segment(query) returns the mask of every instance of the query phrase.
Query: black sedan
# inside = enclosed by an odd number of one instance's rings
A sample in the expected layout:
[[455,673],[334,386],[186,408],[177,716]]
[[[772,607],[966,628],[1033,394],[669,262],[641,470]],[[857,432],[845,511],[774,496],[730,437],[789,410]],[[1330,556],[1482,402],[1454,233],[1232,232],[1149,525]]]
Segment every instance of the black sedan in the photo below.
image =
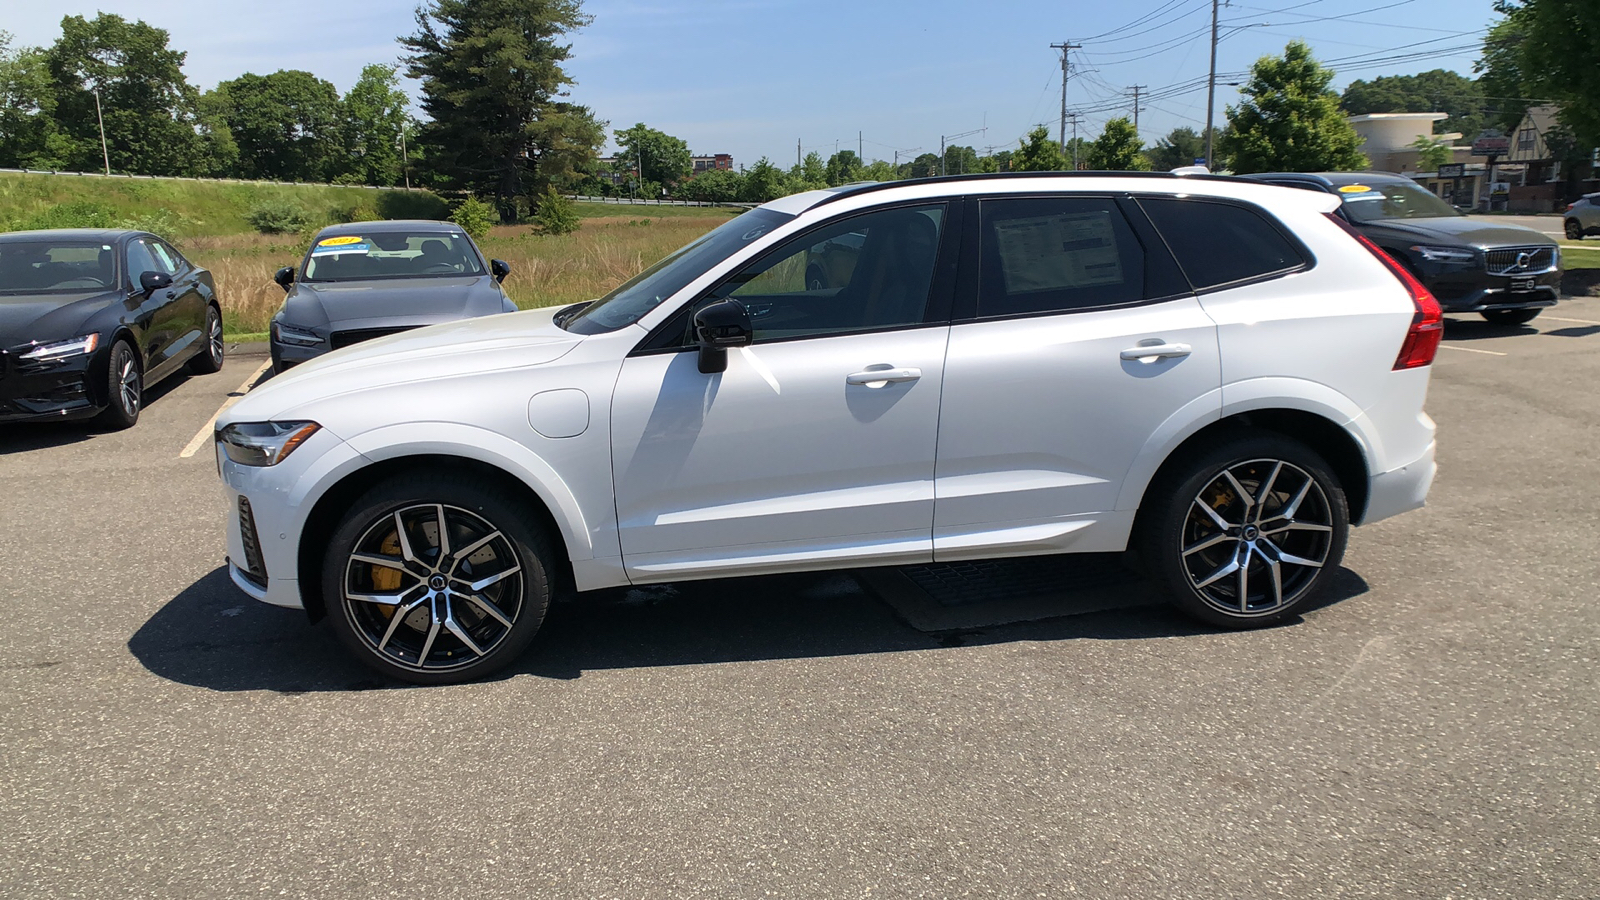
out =
[[1465,216],[1410,178],[1401,175],[1369,172],[1333,173],[1263,173],[1243,177],[1279,185],[1332,193],[1342,199],[1340,214],[1359,232],[1417,275],[1447,313],[1477,312],[1495,324],[1520,324],[1533,320],[1544,307],[1557,305],[1561,276],[1558,242],[1529,228]]
[[0,422],[75,419],[96,416],[108,428],[126,428],[138,421],[145,388],[187,367],[195,373],[214,373],[222,367],[224,355],[222,320],[211,273],[196,266],[160,237],[140,231],[75,229],[0,234]]
[[386,221],[342,224],[324,229],[315,236],[299,267],[280,268],[274,279],[288,292],[283,306],[270,323],[271,355],[275,372],[351,344],[417,327],[516,310],[499,283],[511,272],[508,264],[499,260],[486,261],[472,240],[454,223],[431,221]]

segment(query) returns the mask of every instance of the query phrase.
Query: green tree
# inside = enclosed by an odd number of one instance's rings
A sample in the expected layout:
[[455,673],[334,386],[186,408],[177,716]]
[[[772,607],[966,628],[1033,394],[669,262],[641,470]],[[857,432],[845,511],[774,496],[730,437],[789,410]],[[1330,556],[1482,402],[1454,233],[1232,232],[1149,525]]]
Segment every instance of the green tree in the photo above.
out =
[[1052,140],[1048,128],[1042,125],[1032,129],[1021,142],[1019,148],[1012,157],[1014,171],[1056,171],[1065,170],[1069,164],[1062,156],[1059,144]]
[[1121,116],[1108,121],[1101,134],[1089,144],[1086,160],[1088,169],[1107,171],[1143,171],[1150,167],[1142,152],[1143,146],[1130,120]]
[[979,170],[978,155],[974,147],[968,146],[947,146],[945,150],[943,165],[943,174],[950,175],[969,174]]
[[1562,106],[1558,118],[1581,148],[1600,147],[1600,4],[1592,0],[1497,0],[1496,9],[1523,35],[1515,50],[1526,97],[1548,98]]
[[923,153],[908,163],[902,164],[899,178],[904,179],[934,177],[940,175],[940,159],[938,155],[933,153]]
[[345,96],[343,104],[344,134],[350,153],[349,170],[359,176],[361,183],[373,185],[396,185],[402,182],[400,138],[402,130],[408,126],[407,108],[410,100],[400,88],[396,65],[370,64],[363,68],[360,78]]
[[791,192],[824,188],[829,185],[826,166],[820,154],[814,151],[806,154],[802,161],[790,169],[787,175]]
[[1430,171],[1437,172],[1439,167],[1449,163],[1453,157],[1449,142],[1432,139],[1426,136],[1419,136],[1411,146],[1418,151],[1418,171]]
[[15,167],[52,169],[65,167],[73,149],[71,139],[62,133],[55,119],[56,99],[45,51],[31,47],[11,49],[12,34],[0,31],[0,167]]
[[[1484,96],[1483,127],[1509,133],[1517,127],[1531,103],[1528,98],[1534,97],[1523,73],[1522,47],[1526,39],[1527,12],[1519,7],[1497,7],[1504,17],[1490,27],[1483,41],[1483,50],[1473,69],[1479,74],[1477,82]],[[1477,132],[1462,132],[1469,141],[1478,136]]]
[[709,169],[680,184],[674,191],[674,196],[681,199],[708,202],[726,203],[738,201],[743,194],[745,180],[743,175],[731,169]]
[[[417,32],[402,39],[407,75],[421,80],[422,108],[427,117],[416,138],[424,153],[424,164],[440,188],[468,190],[494,198],[502,222],[515,221],[519,203],[550,176],[539,171],[543,148],[555,140],[551,127],[588,128],[593,116],[559,115],[558,95],[572,80],[561,66],[570,56],[571,45],[560,39],[590,22],[579,0],[432,0],[416,10]],[[546,124],[548,114],[559,121]],[[563,141],[574,137],[562,131]]]
[[875,160],[861,169],[857,177],[859,181],[888,182],[897,180],[899,176],[891,162],[884,160]]
[[789,187],[789,180],[784,172],[772,164],[766,157],[761,157],[744,175],[743,193],[741,199],[746,202],[763,203],[792,193]]
[[1242,174],[1266,171],[1332,171],[1365,168],[1368,159],[1358,151],[1361,140],[1338,107],[1338,96],[1328,88],[1335,73],[1317,63],[1305,42],[1289,42],[1282,57],[1262,57],[1252,67],[1251,76],[1241,90],[1241,103],[1227,108],[1228,130],[1221,143],[1230,156],[1233,169]]
[[1014,151],[1008,149],[1004,149],[993,154],[988,158],[993,159],[999,172],[1012,171]]
[[826,165],[826,181],[828,185],[835,186],[861,180],[861,174],[863,167],[862,159],[853,151],[843,149],[830,157]]
[[111,169],[119,172],[154,175],[191,175],[208,167],[195,115],[199,96],[181,71],[186,54],[168,47],[169,33],[140,21],[130,22],[115,14],[99,13],[92,21],[73,14],[62,18],[62,36],[45,52],[56,99],[54,118],[70,144],[68,167],[98,171],[103,165],[96,106],[98,91]]
[[309,182],[330,182],[345,171],[350,159],[345,147],[344,112],[335,86],[303,70],[281,70],[264,76],[248,73],[217,85],[215,102],[239,152],[237,171],[244,178]]
[[634,167],[642,166],[642,176],[644,180],[670,186],[690,176],[692,170],[690,149],[685,141],[639,123],[631,128],[614,132],[614,137],[620,149],[617,157]]
[[1459,132],[1468,138],[1475,137],[1484,127],[1484,91],[1479,83],[1455,72],[1442,69],[1436,69],[1414,75],[1380,76],[1369,81],[1357,80],[1350,83],[1341,96],[1341,105],[1348,114],[1415,112],[1446,112],[1450,117],[1434,125],[1436,133]]
[[577,231],[581,224],[581,219],[572,202],[560,193],[555,186],[551,185],[546,190],[533,217],[534,221],[546,234],[561,235]]
[[1205,156],[1205,143],[1202,135],[1194,129],[1187,127],[1178,127],[1169,132],[1166,136],[1158,139],[1154,145],[1145,152],[1151,168],[1157,171],[1169,171],[1176,168],[1193,165],[1195,160]]

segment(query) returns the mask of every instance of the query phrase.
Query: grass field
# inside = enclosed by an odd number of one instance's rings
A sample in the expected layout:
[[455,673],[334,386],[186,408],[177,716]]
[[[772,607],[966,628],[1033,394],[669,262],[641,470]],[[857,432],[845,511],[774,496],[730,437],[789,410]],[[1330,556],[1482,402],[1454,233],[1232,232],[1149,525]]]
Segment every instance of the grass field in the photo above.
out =
[[1580,269],[1600,269],[1600,240],[1591,239],[1583,242],[1569,241],[1561,241],[1561,261],[1563,269],[1569,270]]

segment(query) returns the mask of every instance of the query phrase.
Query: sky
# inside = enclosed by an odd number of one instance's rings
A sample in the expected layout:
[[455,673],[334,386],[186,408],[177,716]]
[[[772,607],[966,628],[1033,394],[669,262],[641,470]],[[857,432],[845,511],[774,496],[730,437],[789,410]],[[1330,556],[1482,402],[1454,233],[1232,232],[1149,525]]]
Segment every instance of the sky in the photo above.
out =
[[[1061,100],[1061,59],[1051,43],[1072,43],[1067,107],[1080,111],[1079,134],[1092,138],[1110,117],[1133,114],[1132,86],[1141,85],[1140,134],[1148,145],[1177,126],[1204,127],[1211,0],[1010,0],[988,3],[778,0],[586,0],[593,23],[571,36],[571,100],[589,106],[615,130],[641,122],[684,139],[695,154],[731,153],[740,166],[764,156],[786,166],[801,152],[862,148],[867,159],[908,159],[947,143],[973,145],[981,153],[1010,148],[1036,123],[1057,129]],[[303,68],[347,91],[367,63],[398,61],[397,36],[414,32],[416,0],[237,2],[233,0],[63,0],[45,5],[12,0],[0,28],[13,33],[13,46],[46,45],[58,38],[62,16],[113,12],[167,29],[174,48],[187,51],[186,74],[202,90],[244,73]],[[1233,0],[1221,7],[1216,123],[1252,62],[1299,37],[1336,71],[1335,90],[1355,79],[1447,68],[1470,76],[1484,29],[1495,19],[1491,0]]]

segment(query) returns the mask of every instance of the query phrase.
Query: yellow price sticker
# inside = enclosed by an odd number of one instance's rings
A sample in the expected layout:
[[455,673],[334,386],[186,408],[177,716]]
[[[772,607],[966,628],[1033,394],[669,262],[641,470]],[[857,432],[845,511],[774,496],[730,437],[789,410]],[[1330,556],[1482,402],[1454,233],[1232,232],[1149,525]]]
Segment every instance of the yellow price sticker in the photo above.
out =
[[1363,193],[1373,191],[1371,187],[1360,184],[1352,184],[1342,186],[1338,188],[1339,192],[1344,193]]
[[328,247],[331,246],[340,246],[359,243],[364,239],[358,236],[340,236],[325,239],[319,242],[318,246]]

